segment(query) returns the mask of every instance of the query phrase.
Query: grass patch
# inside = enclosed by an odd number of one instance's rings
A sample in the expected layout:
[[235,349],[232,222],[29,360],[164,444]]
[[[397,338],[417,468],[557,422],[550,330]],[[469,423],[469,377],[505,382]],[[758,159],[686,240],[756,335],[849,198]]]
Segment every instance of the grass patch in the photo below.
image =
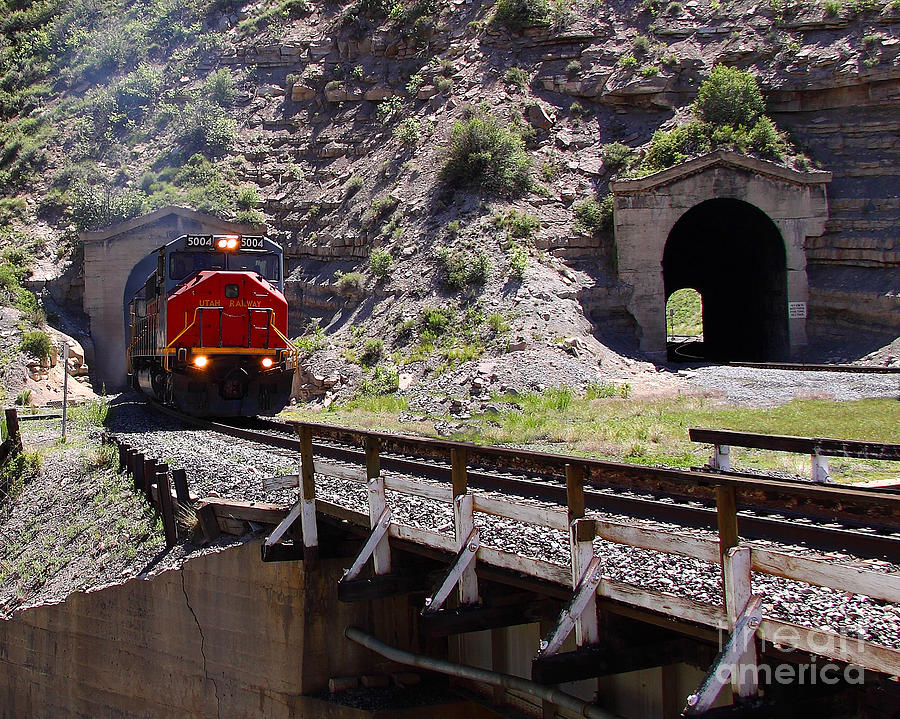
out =
[[[775,408],[754,409],[721,403],[707,398],[683,397],[653,401],[628,399],[630,387],[597,383],[589,386],[582,396],[567,388],[551,388],[544,392],[521,395],[494,395],[493,400],[504,405],[503,411],[478,414],[463,422],[464,428],[454,438],[484,444],[507,444],[642,465],[662,465],[685,468],[704,464],[711,453],[711,447],[689,441],[688,430],[691,426],[773,434],[831,437],[897,443],[900,439],[900,404],[896,400],[872,399],[845,402],[797,399]],[[382,405],[378,412],[363,411],[351,402],[329,411],[326,421],[353,426],[419,433],[434,437],[433,421],[441,417],[428,417],[419,422],[402,423]],[[732,449],[735,468],[770,470],[810,476],[809,457],[761,450]],[[839,482],[850,482],[898,475],[895,463],[833,458],[830,463],[833,477]]]

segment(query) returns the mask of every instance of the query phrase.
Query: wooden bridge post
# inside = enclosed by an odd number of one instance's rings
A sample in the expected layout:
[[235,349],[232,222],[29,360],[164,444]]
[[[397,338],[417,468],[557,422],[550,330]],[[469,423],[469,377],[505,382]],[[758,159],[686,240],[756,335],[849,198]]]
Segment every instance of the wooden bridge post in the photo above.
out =
[[[451,471],[455,537],[458,550],[462,550],[475,529],[474,518],[474,504],[473,497],[467,493],[467,452],[465,448],[451,448]],[[458,584],[458,592],[460,604],[469,605],[478,603],[478,586],[474,560],[461,574]]]
[[182,504],[190,504],[190,497],[186,471],[182,468],[180,468],[172,471],[172,479],[175,487],[176,495],[178,502]]
[[714,469],[730,473],[731,469],[730,446],[722,444],[714,444],[714,452],[710,460],[710,466]]
[[[384,482],[380,475],[380,442],[378,438],[373,436],[367,436],[365,440],[366,469],[367,475],[370,528],[374,531],[387,506]],[[386,533],[378,542],[372,554],[375,574],[380,575],[390,574],[392,569],[389,540]]]
[[316,558],[318,551],[318,541],[316,519],[315,497],[314,460],[312,440],[312,429],[307,425],[297,426],[297,431],[301,444],[301,479],[300,483],[301,493],[301,525],[304,549],[304,559],[308,560]]
[[[728,549],[723,557],[723,569],[726,612],[730,631],[734,631],[738,620],[744,612],[751,598],[751,548],[735,546]],[[742,699],[748,699],[758,694],[758,672],[755,642],[751,641],[748,647],[738,660],[732,670],[731,678],[732,692]]]
[[738,545],[739,541],[738,529],[736,492],[734,487],[730,485],[718,485],[716,489],[717,521],[720,550],[720,558],[723,562],[727,550]]
[[[570,545],[573,589],[578,587],[594,557],[593,543],[596,533],[595,521],[585,519],[584,469],[581,465],[565,464],[567,495],[567,505],[570,530]],[[590,599],[582,614],[576,619],[575,626],[576,643],[579,647],[599,642],[599,627],[597,618],[596,597]]]
[[16,452],[21,452],[23,448],[17,410],[13,407],[5,409],[5,417],[8,437],[13,443]]

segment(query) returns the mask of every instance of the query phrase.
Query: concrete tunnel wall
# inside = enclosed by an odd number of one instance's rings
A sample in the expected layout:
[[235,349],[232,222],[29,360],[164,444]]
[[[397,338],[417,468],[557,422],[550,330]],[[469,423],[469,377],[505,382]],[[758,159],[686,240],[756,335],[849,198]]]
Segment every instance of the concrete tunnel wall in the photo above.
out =
[[[207,234],[237,233],[262,234],[267,229],[229,222],[185,208],[166,207],[144,216],[114,226],[102,231],[81,233],[84,246],[84,310],[90,320],[91,335],[95,348],[95,358],[92,377],[96,390],[103,385],[111,392],[126,388],[126,367],[125,356],[127,341],[126,285],[135,283],[139,279],[134,273],[136,265],[152,251],[186,233]],[[138,284],[142,284],[155,267],[155,263],[147,263],[149,269]]]
[[[788,322],[788,353],[795,357],[807,343],[806,312],[809,294],[806,266],[806,243],[824,233],[828,210],[826,187],[832,173],[819,171],[799,172],[765,161],[726,151],[717,151],[643,178],[612,182],[618,279],[631,288],[628,309],[638,325],[640,349],[656,360],[664,361],[666,354],[666,296],[663,269],[664,252],[672,230],[685,214],[709,201],[725,199],[736,200],[756,208],[772,222],[785,246],[786,303],[796,303],[802,310],[802,316],[788,316],[789,306],[781,308]],[[741,267],[722,267],[723,272],[741,272]],[[723,237],[728,240],[728,228],[723,226]]]

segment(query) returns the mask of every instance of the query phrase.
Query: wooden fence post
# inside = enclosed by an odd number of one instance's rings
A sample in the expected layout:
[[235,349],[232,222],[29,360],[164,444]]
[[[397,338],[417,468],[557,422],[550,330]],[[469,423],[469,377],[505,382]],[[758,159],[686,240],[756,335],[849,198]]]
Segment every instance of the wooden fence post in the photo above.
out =
[[720,560],[724,561],[725,553],[732,547],[737,546],[739,542],[736,493],[734,487],[729,485],[718,485],[716,489],[717,521],[719,538]]
[[144,458],[143,475],[143,487],[146,497],[149,502],[154,503],[158,506],[158,495],[155,503],[154,501],[152,491],[152,485],[156,478],[156,471],[157,461],[153,458]]
[[182,504],[190,504],[189,486],[188,488],[186,471],[180,467],[179,469],[173,470],[172,475],[173,482],[175,487],[176,495],[178,502]]
[[160,509],[167,548],[172,548],[177,542],[177,526],[175,520],[171,491],[171,486],[169,478],[168,465],[165,463],[159,463],[156,468],[156,475],[157,491]]
[[8,438],[12,441],[16,451],[21,452],[23,447],[22,442],[17,411],[14,407],[5,409],[5,417],[6,421]]
[[[387,507],[384,482],[380,475],[380,442],[377,437],[367,436],[365,442],[366,468],[368,483],[368,497],[370,524],[370,528],[374,531],[384,512]],[[389,540],[386,532],[376,545],[372,556],[375,574],[379,575],[390,574],[392,567]]]
[[[578,587],[594,556],[593,546],[596,530],[593,520],[585,520],[584,469],[581,465],[566,464],[565,468],[567,495],[567,507],[570,530],[570,545],[573,589]],[[575,623],[576,643],[579,647],[599,641],[599,628],[597,619],[596,598],[592,598],[589,603]]]
[[[451,471],[455,536],[457,549],[462,550],[474,529],[474,498],[467,493],[467,450],[461,447],[451,448]],[[463,572],[458,582],[458,593],[460,604],[465,605],[478,604],[478,586],[474,560]]]
[[301,479],[300,483],[301,493],[301,525],[305,560],[314,560],[318,555],[318,541],[316,519],[315,497],[314,460],[312,440],[312,429],[307,425],[301,425],[297,429],[301,445]]

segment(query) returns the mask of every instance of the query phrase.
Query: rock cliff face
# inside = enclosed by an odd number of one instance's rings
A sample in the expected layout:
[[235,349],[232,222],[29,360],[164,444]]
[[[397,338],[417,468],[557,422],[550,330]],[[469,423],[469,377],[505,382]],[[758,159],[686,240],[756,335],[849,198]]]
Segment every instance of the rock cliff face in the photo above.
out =
[[[484,21],[491,13],[475,2],[454,2],[420,32],[398,20],[379,24],[324,9],[280,29],[280,36],[235,43],[220,62],[236,69],[254,68],[257,90],[246,98],[248,157],[257,159],[248,178],[265,187],[265,210],[275,237],[286,245],[294,267],[294,294],[303,297],[309,315],[329,321],[347,308],[329,276],[334,270],[367,269],[366,259],[375,246],[389,251],[399,263],[385,290],[394,297],[414,294],[416,282],[404,281],[402,267],[409,262],[420,285],[436,273],[429,249],[443,242],[445,225],[455,220],[490,235],[486,217],[511,204],[443,193],[437,176],[452,123],[468,109],[485,106],[530,128],[529,144],[544,190],[512,204],[541,219],[532,247],[560,261],[578,276],[573,289],[601,341],[606,330],[627,336],[635,326],[625,307],[626,289],[617,282],[615,238],[610,233],[591,236],[572,230],[572,208],[578,201],[605,191],[611,175],[603,159],[604,144],[621,141],[640,152],[655,130],[670,128],[687,115],[699,84],[719,61],[754,71],[764,89],[770,113],[815,166],[835,173],[828,190],[830,216],[824,236],[811,238],[806,248],[810,289],[809,335],[813,343],[858,336],[862,327],[873,345],[900,334],[900,251],[897,238],[900,215],[900,181],[897,175],[900,81],[900,39],[893,37],[899,9],[870,3],[849,4],[831,18],[817,5],[691,2],[662,5],[648,1],[636,8],[613,3],[557,9],[552,24],[514,34]],[[395,132],[402,119],[412,124],[404,141]],[[494,268],[504,271],[505,256],[495,247]],[[511,81],[510,69],[521,71],[522,81]]]

